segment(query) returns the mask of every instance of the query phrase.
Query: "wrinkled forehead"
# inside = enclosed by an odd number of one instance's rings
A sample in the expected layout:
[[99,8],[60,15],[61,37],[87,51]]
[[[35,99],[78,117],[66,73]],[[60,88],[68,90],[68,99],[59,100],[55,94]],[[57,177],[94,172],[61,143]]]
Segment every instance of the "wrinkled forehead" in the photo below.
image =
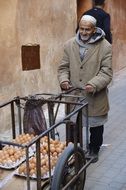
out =
[[89,21],[81,20],[79,23],[79,29],[80,27],[87,28],[95,28],[95,26]]

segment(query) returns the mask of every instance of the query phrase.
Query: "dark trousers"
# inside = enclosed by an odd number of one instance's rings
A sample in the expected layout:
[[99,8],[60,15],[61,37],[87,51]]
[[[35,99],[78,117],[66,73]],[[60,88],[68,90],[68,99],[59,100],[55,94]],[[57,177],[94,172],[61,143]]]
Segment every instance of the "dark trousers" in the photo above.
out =
[[90,130],[90,142],[89,147],[92,152],[92,149],[94,153],[95,153],[99,152],[100,148],[101,144],[102,146],[103,140],[103,135],[104,127],[102,124],[101,126],[95,127],[91,127]]

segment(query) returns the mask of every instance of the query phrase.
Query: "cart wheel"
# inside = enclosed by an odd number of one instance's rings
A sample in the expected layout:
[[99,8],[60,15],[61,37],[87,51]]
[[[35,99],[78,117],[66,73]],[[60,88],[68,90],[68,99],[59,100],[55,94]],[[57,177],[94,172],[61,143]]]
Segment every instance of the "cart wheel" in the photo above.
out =
[[41,188],[41,190],[50,190],[51,189],[50,186],[50,181],[48,180],[46,180],[43,184]]
[[[53,177],[51,186],[51,190],[60,190],[74,177],[75,173],[75,164],[74,159],[75,161],[75,156],[74,145],[70,144],[72,145],[68,145],[68,146],[64,151],[58,160],[58,161],[55,168]],[[75,181],[66,189],[69,190],[82,190],[84,189],[86,174],[86,170],[84,170],[79,176],[76,181]],[[76,152],[78,164],[77,167],[78,167],[77,170],[78,172],[86,163],[86,161],[84,152],[81,147],[77,147],[77,152]]]

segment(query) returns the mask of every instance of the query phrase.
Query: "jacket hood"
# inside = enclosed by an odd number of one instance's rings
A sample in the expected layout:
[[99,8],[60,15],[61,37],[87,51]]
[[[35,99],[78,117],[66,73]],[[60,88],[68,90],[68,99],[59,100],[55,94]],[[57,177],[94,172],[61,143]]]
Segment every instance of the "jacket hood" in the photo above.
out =
[[101,28],[97,27],[96,28],[96,32],[95,33],[90,39],[88,43],[92,43],[96,42],[105,37],[105,33]]

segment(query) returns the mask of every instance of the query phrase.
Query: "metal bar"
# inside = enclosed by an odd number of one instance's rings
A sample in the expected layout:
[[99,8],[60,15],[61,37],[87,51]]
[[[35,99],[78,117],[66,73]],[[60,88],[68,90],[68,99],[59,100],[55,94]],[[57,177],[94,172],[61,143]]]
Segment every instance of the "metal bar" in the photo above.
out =
[[88,114],[88,103],[86,106],[86,147],[88,151],[89,149],[89,127]]
[[12,135],[14,139],[16,136],[15,123],[15,118],[14,105],[14,101],[12,101],[11,104],[11,114],[12,128]]
[[5,103],[0,105],[0,108],[4,107],[9,104],[13,102],[13,100],[12,100],[10,101],[9,101]]
[[36,158],[37,164],[36,162],[37,168],[36,166],[37,170],[37,190],[41,190],[41,161],[40,148],[40,140],[39,138],[36,142]]
[[[70,122],[66,122],[66,144],[68,145],[70,138],[70,132],[69,134],[70,126]],[[66,109],[65,112],[67,116],[70,112],[70,104],[67,104],[66,107]]]
[[27,190],[30,190],[30,180],[29,167],[29,148],[26,148],[26,165],[27,175],[26,180],[27,178]]
[[74,129],[73,128],[74,132],[74,148],[75,162],[75,174],[77,174],[78,170],[78,164],[79,166],[78,161],[77,149],[78,135],[78,131],[77,126],[78,128],[77,124],[75,124],[73,125]]
[[78,114],[77,120],[78,134],[78,139],[81,147],[83,147],[83,137],[82,133],[83,135],[82,124],[82,110],[80,110]]
[[15,100],[18,110],[18,119],[19,123],[18,121],[19,127],[19,134],[22,134],[22,130],[21,123],[22,125],[21,120],[21,112],[20,99],[18,96],[16,100]]
[[[50,104],[48,101],[48,112],[49,120],[49,124],[51,127],[54,123],[54,103],[51,102]],[[51,138],[54,139],[55,139],[55,130],[53,130],[55,129],[51,130],[50,134],[51,132]]]
[[29,147],[27,146],[22,144],[12,143],[14,142],[2,141],[1,139],[0,143],[4,145],[11,145],[24,148]]
[[[47,102],[52,103],[50,102],[57,103],[69,104],[76,105],[81,105],[83,104],[78,102],[77,104],[77,102],[69,101],[62,101],[58,100],[54,99],[56,100],[50,98],[48,99],[39,99],[41,98],[37,99],[37,100],[41,100],[43,104],[45,103],[49,103]],[[67,97],[73,97],[77,98],[79,96],[73,96],[75,95],[71,96],[73,95],[67,95]],[[21,98],[19,99],[25,100],[27,99]],[[30,99],[29,97],[27,100]],[[79,97],[82,98],[82,96]],[[66,97],[65,95],[64,97]]]
[[51,185],[51,163],[50,150],[50,143],[49,132],[48,134],[48,157],[49,171],[49,179]]

